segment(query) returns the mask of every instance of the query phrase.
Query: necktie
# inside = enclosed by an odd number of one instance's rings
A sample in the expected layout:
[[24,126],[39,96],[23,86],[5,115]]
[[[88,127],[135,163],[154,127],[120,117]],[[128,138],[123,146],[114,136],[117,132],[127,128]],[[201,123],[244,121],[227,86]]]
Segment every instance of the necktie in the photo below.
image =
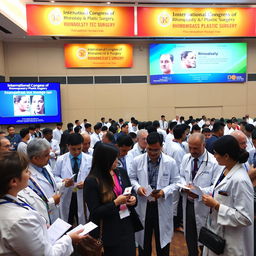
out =
[[54,187],[53,182],[47,170],[45,169],[47,168],[42,168],[42,173],[43,175],[51,185],[53,187]]
[[196,174],[198,170],[198,159],[196,158],[193,160],[194,162],[192,173],[192,181],[196,175]]
[[141,152],[142,154],[146,152],[146,150],[141,150]]
[[73,174],[77,174],[76,175],[74,178],[75,183],[77,181],[78,171],[79,173],[78,159],[79,158],[75,157],[72,159],[74,160],[73,173]]

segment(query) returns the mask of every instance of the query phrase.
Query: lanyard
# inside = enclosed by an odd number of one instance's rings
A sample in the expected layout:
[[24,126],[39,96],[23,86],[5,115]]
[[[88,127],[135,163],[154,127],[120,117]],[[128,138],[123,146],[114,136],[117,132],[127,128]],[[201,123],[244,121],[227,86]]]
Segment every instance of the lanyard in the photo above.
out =
[[1,202],[0,201],[0,205],[3,204],[12,203],[22,207],[27,210],[29,210],[25,207],[29,207],[31,210],[34,210],[31,206],[24,202],[22,203],[20,203],[16,201],[15,200],[5,196],[5,197],[2,198],[6,200],[7,201]]
[[47,197],[46,197],[41,189],[38,184],[34,181],[32,177],[30,177],[30,180],[35,187],[36,188],[35,190],[32,186],[28,186],[44,201],[48,206],[48,201]]

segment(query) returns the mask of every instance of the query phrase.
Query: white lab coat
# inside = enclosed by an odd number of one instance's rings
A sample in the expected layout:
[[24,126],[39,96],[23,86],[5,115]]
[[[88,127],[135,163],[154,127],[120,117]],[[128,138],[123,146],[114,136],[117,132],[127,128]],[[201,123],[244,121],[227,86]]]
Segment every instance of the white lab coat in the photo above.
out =
[[[70,153],[68,152],[58,158],[53,172],[55,176],[62,178],[60,179],[70,178],[73,174],[72,166],[71,164],[70,157]],[[67,222],[68,220],[70,206],[72,194],[72,190],[74,189],[74,186],[70,186],[72,187],[65,188],[60,202],[60,208],[61,218]],[[92,157],[89,155],[82,152],[82,156],[81,163],[77,178],[77,183],[85,180],[85,179],[89,173],[91,168]],[[78,214],[78,219],[79,223],[77,224],[85,224],[84,208],[83,193],[83,189],[78,189],[77,192]]]
[[54,169],[57,159],[57,158],[60,154],[60,147],[58,141],[54,139],[52,139],[50,143],[51,147],[50,157],[52,158],[49,159],[49,163],[52,169]]
[[168,126],[168,122],[167,121],[159,120],[160,128],[163,130],[167,130]]
[[[51,222],[52,223],[58,218],[60,217],[60,213],[58,205],[56,205],[52,196],[58,192],[64,185],[64,183],[60,182],[56,183],[54,176],[53,176],[51,167],[49,165],[45,166],[50,176],[54,186],[52,188],[52,186],[42,173],[38,172],[33,166],[32,164],[29,164],[29,170],[31,173],[31,177],[41,189],[45,196],[48,200],[49,214]],[[29,184],[35,190],[35,186],[30,181]]]
[[90,147],[93,148],[95,144],[99,141],[101,141],[102,137],[102,136],[103,135],[94,133],[90,135],[91,140]]
[[[173,158],[176,162],[179,172],[180,174],[180,166],[183,158],[185,154],[186,154],[184,145],[177,142],[171,141],[173,142],[170,142],[166,145],[165,143],[164,152],[165,153]],[[174,215],[175,216],[177,216],[177,209],[179,201],[180,196],[180,192],[179,191],[175,191],[173,197]]]
[[[67,235],[65,235],[52,245],[49,240],[46,225],[45,219],[37,212],[30,209],[31,208],[26,209],[13,203],[9,203],[5,204],[0,204],[0,231],[1,235],[0,244],[0,255],[13,256],[33,256],[37,255],[54,256],[66,256],[70,255],[73,251],[72,242],[71,238]],[[0,202],[6,200],[0,199]]]
[[[177,190],[176,183],[180,182],[180,179],[177,166],[174,159],[168,156],[161,152],[161,159],[159,169],[157,184],[157,189],[162,189],[166,197],[158,199],[159,224],[161,248],[165,247],[171,241],[173,233],[173,200],[172,193]],[[146,153],[136,157],[133,162],[131,171],[129,175],[132,184],[136,192],[140,186],[147,188],[148,184],[148,154]],[[145,225],[146,210],[147,204],[147,197],[138,196],[138,204],[136,208],[143,226]],[[144,230],[136,233],[136,241],[143,249],[144,243]]]
[[53,139],[57,141],[58,143],[59,144],[60,144],[62,133],[63,135],[63,131],[56,128],[53,130]]
[[44,202],[42,198],[37,195],[31,188],[27,187],[26,187],[18,193],[18,198],[30,205],[30,206],[38,212],[40,213],[40,215],[44,217],[46,221],[47,224],[51,224],[50,223],[49,215],[46,203]]
[[[219,212],[213,209],[212,213],[209,217],[208,226],[213,232],[221,236],[226,240],[226,244],[224,252],[222,255],[229,256],[253,256],[253,232],[254,212],[253,208],[254,204],[253,198],[254,194],[252,183],[246,171],[241,164],[238,163],[232,168],[226,176],[214,189],[214,198],[220,203]],[[207,248],[204,248],[203,255],[206,256],[215,256],[215,254]],[[227,195],[219,194],[224,192]]]
[[[218,165],[217,161],[212,154],[205,150],[202,156],[203,161],[201,162],[198,171],[192,183],[192,173],[191,175],[192,167],[192,162],[194,158],[192,158],[190,153],[186,154],[183,158],[180,168],[181,183],[185,185],[191,183],[196,186],[199,186],[202,190],[204,194],[210,194],[212,191],[214,182],[219,175],[223,169],[223,166]],[[197,200],[199,199],[194,199],[194,207],[196,223],[197,231],[198,236],[202,226],[205,226],[207,217],[210,210],[207,206],[202,203],[204,202]],[[186,223],[186,214],[187,194],[183,192],[183,223]],[[186,226],[185,231],[186,233]]]
[[131,150],[129,150],[126,157],[126,160],[127,172],[129,176],[129,173],[132,167],[132,163],[135,157],[140,155],[144,153],[140,152],[143,150],[140,148],[138,143],[136,143]]

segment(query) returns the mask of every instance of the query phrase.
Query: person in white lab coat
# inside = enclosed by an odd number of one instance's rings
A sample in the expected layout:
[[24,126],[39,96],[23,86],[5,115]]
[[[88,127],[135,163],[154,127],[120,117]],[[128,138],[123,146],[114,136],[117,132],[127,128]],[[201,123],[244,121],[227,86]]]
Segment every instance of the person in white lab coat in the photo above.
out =
[[90,155],[91,157],[93,154],[93,150],[90,146],[91,140],[90,135],[86,132],[82,132],[81,134],[83,138],[83,147],[82,151],[86,154]]
[[40,138],[41,139],[32,140],[28,145],[27,150],[27,154],[30,162],[28,167],[30,172],[31,172],[31,176],[29,182],[29,187],[31,188],[46,202],[51,222],[52,223],[58,218],[60,217],[59,209],[59,205],[61,194],[59,193],[65,186],[69,186],[71,185],[70,181],[63,181],[56,182],[54,177],[52,173],[52,169],[48,163],[50,156],[50,145],[48,141]]
[[27,167],[27,162],[18,152],[5,152],[0,154],[0,232],[1,236],[0,243],[0,255],[8,255],[33,256],[37,255],[58,256],[69,256],[73,251],[72,242],[77,243],[85,237],[83,236],[79,236],[80,231],[63,236],[54,243],[52,244],[48,236],[46,222],[44,218],[28,204],[23,202],[18,199],[17,194],[28,186],[28,182],[30,174]]
[[[161,135],[156,132],[151,132],[147,138],[147,153],[138,156],[134,159],[129,176],[132,184],[138,195],[138,203],[137,210],[145,230],[136,233],[136,241],[139,245],[139,255],[150,256],[152,250],[151,245],[153,230],[155,235],[157,255],[160,256],[169,256],[169,247],[173,233],[173,201],[172,194],[177,189],[176,182],[177,184],[180,180],[177,166],[174,159],[162,153],[162,145],[163,141]],[[150,194],[150,199],[146,193],[149,193],[149,184],[153,190]]]
[[83,137],[79,134],[74,133],[69,135],[67,143],[69,152],[65,153],[66,154],[60,156],[57,160],[54,171],[53,170],[54,175],[62,179],[70,179],[74,175],[73,179],[73,183],[71,187],[64,189],[63,194],[61,198],[60,204],[60,208],[61,218],[66,221],[73,225],[74,223],[74,219],[76,219],[77,224],[85,224],[84,208],[83,199],[83,187],[84,181],[88,174],[91,168],[92,157],[89,155],[82,152]]
[[94,145],[99,141],[101,141],[102,137],[101,132],[102,124],[100,123],[96,123],[98,124],[94,125],[94,133],[90,135],[91,137],[91,142],[90,147],[93,148],[94,148]]
[[[247,161],[249,154],[244,150],[240,148],[236,139],[232,136],[226,135],[214,143],[213,148],[215,153],[214,155],[220,165],[225,166],[221,174],[217,179],[214,185],[213,195],[203,195],[203,202],[211,209],[211,213],[208,218],[207,227],[215,233],[225,239],[226,243],[223,255],[228,256],[253,256],[253,233],[254,211],[253,207],[254,201],[253,193],[254,194],[252,183],[245,169],[242,164]],[[214,253],[206,247],[204,247],[203,256],[212,256],[217,254]]]
[[128,151],[126,158],[126,161],[127,171],[129,175],[130,170],[132,167],[132,163],[135,157],[142,154],[146,152],[147,142],[148,131],[146,129],[142,129],[138,131],[137,136],[137,142],[133,147],[132,149]]
[[161,115],[161,119],[159,120],[160,126],[161,129],[166,131],[168,127],[168,123],[165,118],[165,115]]
[[[204,136],[200,133],[195,133],[190,136],[188,141],[189,149],[190,153],[186,154],[183,158],[180,167],[181,183],[189,187],[193,188],[193,186],[199,186],[204,193],[210,193],[212,190],[212,186],[217,177],[221,171],[222,167],[218,165],[217,161],[215,160],[214,156],[205,149],[205,140]],[[199,255],[198,249],[198,245],[201,246],[201,244],[198,244],[198,240],[199,232],[202,226],[204,226],[210,209],[206,207],[197,195],[193,193],[188,190],[183,190],[183,219],[185,230],[185,236],[188,249],[189,255],[193,256],[195,255]]]
[[52,169],[54,169],[56,162],[57,158],[60,154],[60,148],[59,144],[57,140],[53,139],[53,133],[52,129],[48,128],[46,128],[42,131],[44,139],[48,141],[49,142],[51,147],[50,150],[50,154],[49,165],[50,165]]
[[58,143],[59,144],[60,144],[62,133],[63,135],[63,131],[62,129],[63,123],[61,122],[59,123],[58,124],[57,122],[56,127],[53,131],[53,139],[57,141]]

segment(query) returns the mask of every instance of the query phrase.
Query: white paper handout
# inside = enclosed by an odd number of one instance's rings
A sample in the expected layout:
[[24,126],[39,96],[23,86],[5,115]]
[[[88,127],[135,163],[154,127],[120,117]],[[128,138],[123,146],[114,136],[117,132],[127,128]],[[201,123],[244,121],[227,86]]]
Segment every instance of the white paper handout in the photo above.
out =
[[130,195],[132,190],[132,186],[130,187],[126,187],[123,193],[123,195]]
[[199,186],[194,186],[194,188],[191,188],[190,191],[195,194],[198,195],[199,199],[200,202],[202,199],[203,192]]
[[83,230],[82,229],[84,230],[78,235],[81,236],[85,235],[87,234],[93,230],[98,227],[95,223],[91,222],[88,223],[84,225],[81,224],[76,227],[67,233],[68,234],[75,232],[79,230]]
[[183,189],[190,190],[190,188],[183,184],[179,183],[176,184],[176,185],[181,188]]
[[59,218],[48,228],[48,236],[50,241],[52,245],[72,226],[70,224],[66,222]]
[[149,184],[146,188],[146,197],[149,197],[153,190]]

